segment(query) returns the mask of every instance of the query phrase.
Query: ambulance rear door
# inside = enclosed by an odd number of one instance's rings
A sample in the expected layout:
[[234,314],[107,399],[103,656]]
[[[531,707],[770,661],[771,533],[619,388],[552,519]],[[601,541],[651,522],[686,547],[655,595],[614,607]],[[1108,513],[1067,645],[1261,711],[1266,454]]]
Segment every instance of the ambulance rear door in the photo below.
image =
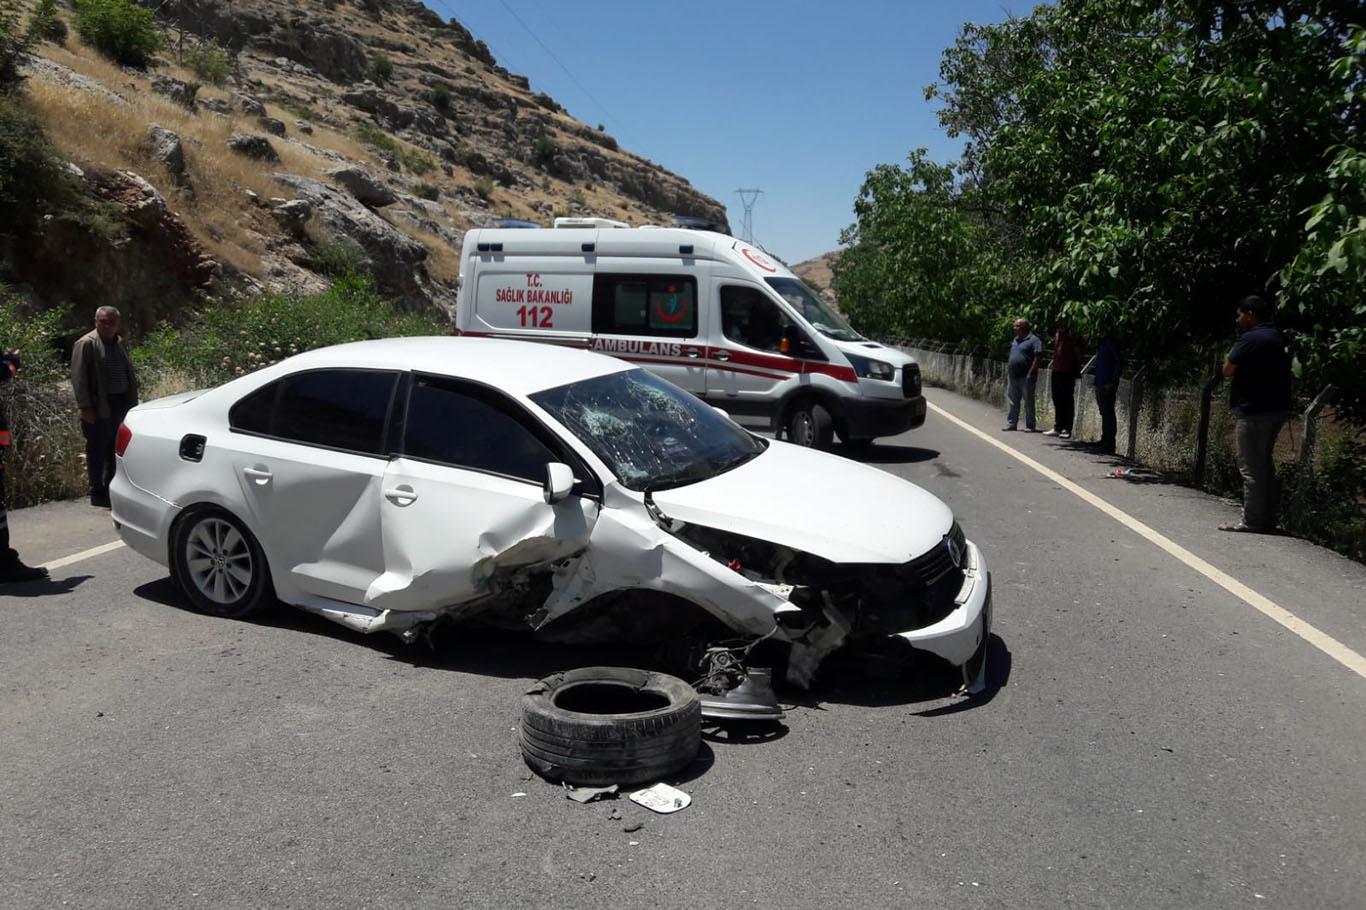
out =
[[[476,267],[466,270],[473,273],[468,299],[474,300],[474,310],[469,319],[461,320],[465,333],[583,346],[588,345],[592,328],[593,254],[581,250],[586,243],[590,250],[596,230],[484,232],[490,242],[480,242],[475,253]],[[495,242],[498,235],[513,236],[501,243]]]

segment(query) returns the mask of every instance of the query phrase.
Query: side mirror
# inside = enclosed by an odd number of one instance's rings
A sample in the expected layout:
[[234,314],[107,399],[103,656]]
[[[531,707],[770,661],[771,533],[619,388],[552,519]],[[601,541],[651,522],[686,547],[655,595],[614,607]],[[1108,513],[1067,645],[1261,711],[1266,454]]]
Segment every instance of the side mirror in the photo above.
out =
[[546,468],[546,478],[543,490],[545,502],[552,505],[561,502],[571,494],[575,480],[572,468],[562,463],[547,463]]

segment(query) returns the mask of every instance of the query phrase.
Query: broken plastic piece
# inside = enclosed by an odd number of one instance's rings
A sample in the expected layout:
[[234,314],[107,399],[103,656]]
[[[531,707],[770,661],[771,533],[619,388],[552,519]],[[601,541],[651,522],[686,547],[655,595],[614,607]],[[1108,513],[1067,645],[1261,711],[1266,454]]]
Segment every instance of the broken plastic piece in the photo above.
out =
[[615,784],[603,787],[577,787],[563,783],[567,798],[580,803],[587,803],[609,797],[615,798],[619,791],[619,786]]
[[660,814],[671,814],[689,806],[691,802],[691,796],[683,791],[664,783],[658,783],[648,788],[633,792],[629,796],[630,800]]

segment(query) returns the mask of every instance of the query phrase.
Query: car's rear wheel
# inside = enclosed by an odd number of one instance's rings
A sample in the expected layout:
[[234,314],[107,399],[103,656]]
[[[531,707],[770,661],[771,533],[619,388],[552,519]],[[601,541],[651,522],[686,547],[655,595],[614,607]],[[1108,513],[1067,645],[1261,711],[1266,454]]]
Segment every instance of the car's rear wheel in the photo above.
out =
[[834,432],[834,422],[830,412],[817,402],[811,401],[797,404],[789,414],[786,428],[788,440],[794,444],[828,451],[832,447]]
[[267,564],[259,543],[239,520],[226,511],[214,508],[193,510],[177,522],[172,537],[170,557],[173,578],[196,611],[225,618],[244,618],[259,614],[276,602]]

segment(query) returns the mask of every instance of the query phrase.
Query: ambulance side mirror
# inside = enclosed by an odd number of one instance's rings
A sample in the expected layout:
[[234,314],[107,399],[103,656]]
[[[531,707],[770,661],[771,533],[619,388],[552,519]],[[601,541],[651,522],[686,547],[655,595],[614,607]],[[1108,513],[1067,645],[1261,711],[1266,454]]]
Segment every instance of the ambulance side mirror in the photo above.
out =
[[560,502],[567,498],[573,490],[575,480],[572,468],[565,464],[552,462],[546,465],[546,478],[543,490],[545,502],[552,505]]

